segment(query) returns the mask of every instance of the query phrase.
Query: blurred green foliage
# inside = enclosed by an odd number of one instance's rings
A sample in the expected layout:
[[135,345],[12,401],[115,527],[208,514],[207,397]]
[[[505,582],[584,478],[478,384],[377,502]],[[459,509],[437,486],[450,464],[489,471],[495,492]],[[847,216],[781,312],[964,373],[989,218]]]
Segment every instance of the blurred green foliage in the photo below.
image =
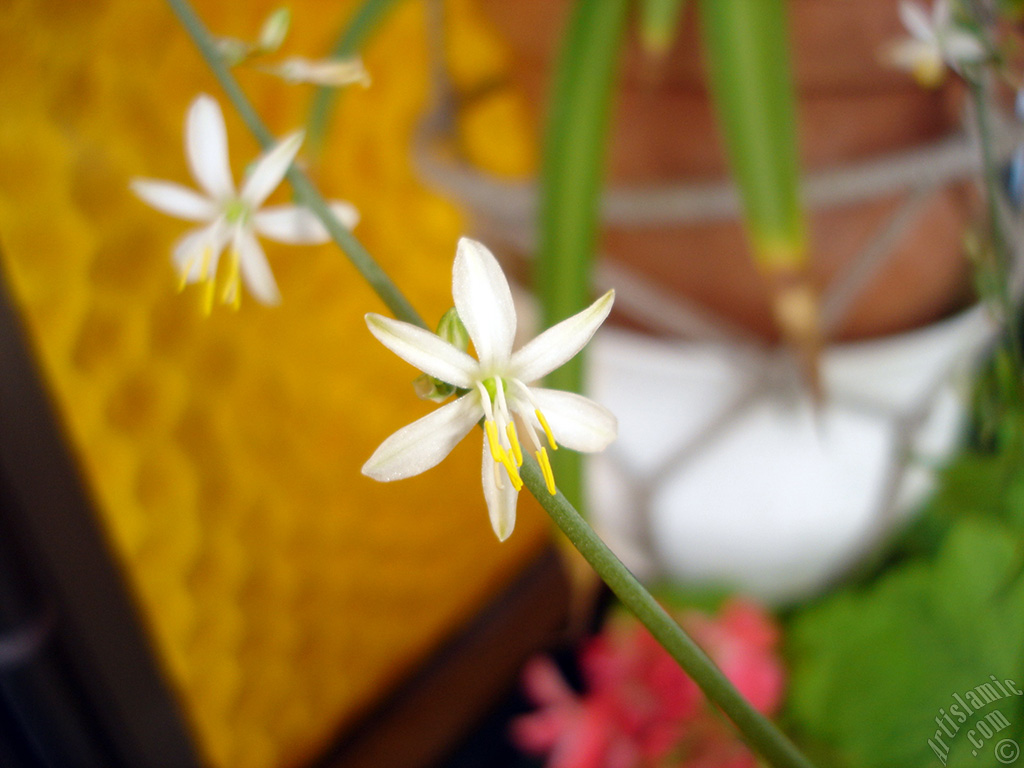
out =
[[[938,490],[914,524],[897,539],[884,564],[858,581],[789,616],[787,653],[793,666],[787,714],[790,727],[821,765],[842,768],[914,768],[918,766],[998,766],[993,747],[1007,736],[1019,741],[1024,733],[1024,697],[1009,696],[967,715],[965,723],[944,719],[955,699],[995,678],[1024,684],[1024,410],[1020,404],[1020,382],[1010,375],[1011,366],[1004,349],[997,352],[976,386],[974,427],[969,443],[941,473]],[[1011,724],[1009,728],[987,740],[975,728],[975,744],[968,738],[974,724],[997,709]]]

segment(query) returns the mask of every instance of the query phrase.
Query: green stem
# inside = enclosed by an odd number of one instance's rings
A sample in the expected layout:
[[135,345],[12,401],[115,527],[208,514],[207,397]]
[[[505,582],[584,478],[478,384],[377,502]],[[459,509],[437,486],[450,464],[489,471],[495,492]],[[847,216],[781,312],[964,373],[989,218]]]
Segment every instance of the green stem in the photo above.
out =
[[[286,175],[296,194],[296,201],[307,207],[322,221],[331,237],[396,318],[427,328],[426,324],[410,303],[363,246],[337,219],[308,177],[293,164]],[[213,39],[187,0],[166,0],[188,33],[240,116],[262,147],[267,148],[275,143],[275,138],[259,117],[220,55]]]
[[[344,59],[358,54],[365,42],[378,27],[400,0],[366,0],[357,10],[336,40],[331,53],[332,58]],[[319,155],[323,148],[332,112],[338,93],[338,89],[329,87],[319,87],[314,95],[307,127],[308,144],[311,152],[315,155]]]
[[[735,724],[748,743],[776,768],[812,768],[808,762],[773,724],[751,706],[713,663],[668,615],[599,538],[563,494],[549,495],[539,466],[532,457],[526,455],[521,474],[525,484],[554,521],[624,604],[644,624],[680,665]],[[332,236],[397,317],[424,326],[422,320],[355,238],[338,223],[313,185],[305,176],[293,168],[288,176],[303,202],[324,222]],[[275,140],[255,112],[220,58],[208,33],[186,0],[167,0],[199,48],[204,57],[251,131],[263,146],[269,146]],[[378,273],[379,279],[373,280],[366,273]]]
[[[591,297],[591,267],[598,228],[600,194],[616,64],[627,21],[628,0],[578,0],[574,6],[557,64],[541,172],[539,240],[535,285],[541,307],[543,327],[549,327],[586,307]],[[582,465],[577,454],[567,452],[552,457],[559,480],[567,496],[579,505],[581,497]],[[578,356],[545,379],[551,388],[579,392],[583,385],[583,356]]]
[[540,467],[528,454],[521,469],[524,484],[537,499],[561,530],[623,603],[643,624],[712,701],[716,703],[735,725],[749,745],[776,768],[811,768],[811,764],[775,725],[751,706],[712,661],[663,609],[605,544],[562,494],[551,495],[547,491]]
[[1007,334],[1006,341],[1012,362],[1019,382],[1024,368],[1017,312],[1009,284],[1011,260],[998,201],[1000,193],[997,166],[993,149],[991,128],[989,123],[988,96],[983,80],[983,74],[966,78],[971,91],[978,137],[982,155],[982,170],[992,246],[994,251],[999,293],[998,299],[1004,316]]

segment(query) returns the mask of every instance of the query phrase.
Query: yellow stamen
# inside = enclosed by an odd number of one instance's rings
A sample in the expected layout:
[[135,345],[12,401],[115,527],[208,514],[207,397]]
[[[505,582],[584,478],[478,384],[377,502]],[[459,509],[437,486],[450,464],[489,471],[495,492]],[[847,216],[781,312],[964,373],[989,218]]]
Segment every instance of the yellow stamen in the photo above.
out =
[[920,85],[926,88],[934,88],[941,84],[945,77],[946,71],[945,63],[939,57],[922,57],[913,65],[913,75]]
[[188,278],[196,262],[196,257],[192,256],[186,263],[180,275],[178,286],[178,292],[183,292],[188,282]]
[[239,268],[239,255],[236,250],[232,250],[230,254],[230,261],[229,272],[222,291],[221,301],[226,304],[230,303],[233,309],[238,310],[241,298]]
[[214,279],[215,275],[210,273],[210,265],[212,258],[212,250],[208,248],[204,250],[200,275],[200,279],[205,282],[203,308],[205,315],[211,315],[215,294],[215,288]]
[[492,458],[495,462],[503,465],[514,487],[518,491],[521,489],[523,484],[516,465],[506,450],[500,443],[496,425],[494,421],[488,420],[485,423],[485,430]]
[[506,453],[506,459],[504,465],[511,481],[516,491],[521,491],[523,484],[523,482],[516,466],[510,457]]
[[539,463],[541,467],[546,486],[550,494],[555,495],[557,491],[551,465],[545,448],[541,448],[536,454]]
[[542,412],[538,409],[535,409],[535,414],[542,427],[548,442],[552,449],[553,450],[557,450],[558,446],[556,442],[546,419]]
[[203,252],[200,274],[199,276],[200,280],[206,280],[208,277],[209,268],[212,257],[212,250],[209,248],[205,248]]
[[209,316],[211,314],[215,297],[215,285],[214,280],[208,279],[205,284],[204,293],[203,310],[205,315]]
[[517,466],[521,466],[523,462],[523,457],[521,448],[513,421],[509,421],[506,428],[506,431]]
[[485,423],[485,431],[493,461],[501,463],[505,463],[506,458],[506,453],[499,441],[495,422],[488,419]]

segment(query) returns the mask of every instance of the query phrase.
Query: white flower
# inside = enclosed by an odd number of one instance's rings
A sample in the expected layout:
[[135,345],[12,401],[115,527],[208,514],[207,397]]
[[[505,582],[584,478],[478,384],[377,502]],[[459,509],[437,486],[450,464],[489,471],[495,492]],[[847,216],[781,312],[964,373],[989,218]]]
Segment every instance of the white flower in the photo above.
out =
[[[250,293],[263,303],[276,304],[280,299],[278,288],[255,233],[288,244],[317,244],[329,241],[329,234],[316,216],[306,208],[290,205],[259,208],[284,177],[302,142],[302,132],[294,133],[278,143],[257,160],[239,192],[235,188],[229,164],[225,123],[219,106],[213,98],[202,94],[191,105],[186,122],[186,155],[192,175],[205,194],[169,181],[134,179],[131,184],[133,191],[148,204],[170,215],[204,224],[185,234],[173,247],[172,258],[181,279],[180,287],[196,282],[206,283],[205,308],[208,313],[214,301],[218,265],[223,251],[228,249],[228,271],[221,285],[221,300],[237,308],[241,298],[240,282],[244,282]],[[350,228],[358,222],[358,212],[347,202],[333,202],[330,207],[341,223]]]
[[276,65],[261,67],[264,71],[278,76],[290,83],[309,83],[322,86],[337,87],[359,82],[364,88],[370,86],[370,77],[359,56],[353,58],[312,60],[299,57],[288,58]]
[[925,8],[909,0],[902,0],[899,7],[901,20],[911,36],[892,45],[886,52],[886,58],[893,65],[911,72],[922,85],[933,86],[941,82],[947,65],[959,73],[962,64],[981,61],[986,57],[985,47],[977,36],[956,25],[952,17],[952,11],[948,0],[935,0],[930,17]]
[[544,474],[549,493],[557,492],[546,448],[557,449],[559,444],[583,452],[602,451],[617,435],[617,420],[607,409],[578,394],[526,386],[567,362],[581,350],[610,312],[615,293],[611,290],[583,311],[554,326],[513,353],[516,318],[510,288],[494,256],[482,244],[464,237],[459,243],[453,269],[453,296],[456,309],[470,336],[479,360],[431,333],[416,326],[371,313],[365,316],[371,333],[393,352],[429,375],[465,392],[455,401],[410,424],[386,439],[361,470],[375,480],[392,481],[416,475],[440,463],[480,420],[484,420],[482,483],[491,523],[500,541],[508,538],[514,527],[518,492],[523,485],[519,472],[523,459],[523,444],[535,454]]

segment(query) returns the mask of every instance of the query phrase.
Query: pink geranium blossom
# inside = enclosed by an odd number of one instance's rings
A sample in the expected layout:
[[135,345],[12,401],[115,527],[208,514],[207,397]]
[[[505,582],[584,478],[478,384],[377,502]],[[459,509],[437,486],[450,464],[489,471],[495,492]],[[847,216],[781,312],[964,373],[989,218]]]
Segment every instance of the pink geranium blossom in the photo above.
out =
[[[530,754],[548,755],[548,768],[637,768],[683,766],[690,768],[753,768],[755,759],[705,700],[696,685],[638,622],[623,617],[613,620],[602,633],[589,641],[580,653],[580,667],[587,689],[580,695],[570,688],[549,658],[531,660],[523,672],[524,690],[540,709],[513,722],[512,737],[519,747]],[[735,599],[727,604],[716,619],[693,611],[683,616],[683,623],[755,708],[772,715],[781,701],[784,684],[784,670],[775,652],[780,633],[769,615],[753,603]]]

